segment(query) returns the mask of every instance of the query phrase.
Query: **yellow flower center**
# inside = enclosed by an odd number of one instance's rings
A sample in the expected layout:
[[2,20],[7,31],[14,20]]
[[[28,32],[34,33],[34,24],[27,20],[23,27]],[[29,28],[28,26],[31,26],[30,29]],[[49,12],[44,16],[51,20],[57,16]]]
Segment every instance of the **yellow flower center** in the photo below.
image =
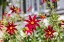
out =
[[13,29],[11,26],[10,29]]
[[49,33],[50,34],[51,34],[50,30]]
[[26,26],[26,30],[29,30],[28,26],[27,28]]
[[34,21],[32,21],[31,24],[34,24]]

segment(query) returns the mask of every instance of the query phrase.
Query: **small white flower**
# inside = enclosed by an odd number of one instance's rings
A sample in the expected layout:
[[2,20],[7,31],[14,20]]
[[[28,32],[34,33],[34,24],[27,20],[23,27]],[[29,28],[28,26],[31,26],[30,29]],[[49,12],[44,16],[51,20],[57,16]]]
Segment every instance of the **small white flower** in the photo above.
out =
[[45,13],[49,12],[51,10],[44,10]]
[[20,34],[22,37],[25,37],[25,35],[23,31],[21,29]]
[[39,37],[37,36],[39,35],[35,34],[36,37]]
[[9,6],[13,5],[11,4],[13,3],[9,3]]
[[48,26],[49,24],[48,20],[46,19],[43,20],[43,21],[45,24],[45,26]]
[[12,10],[11,10],[6,14],[11,14],[12,12]]
[[41,39],[38,41],[41,42]]
[[59,17],[58,20],[64,20],[64,16],[63,15]]
[[40,40],[40,38],[37,39]]
[[29,39],[30,41],[32,40],[30,39]]
[[17,7],[20,5],[16,4]]
[[54,32],[53,35],[57,36],[58,34],[58,32]]
[[34,8],[32,8],[32,13],[34,13]]
[[60,9],[59,5],[57,8],[58,9]]
[[61,36],[60,38],[62,39],[64,37]]

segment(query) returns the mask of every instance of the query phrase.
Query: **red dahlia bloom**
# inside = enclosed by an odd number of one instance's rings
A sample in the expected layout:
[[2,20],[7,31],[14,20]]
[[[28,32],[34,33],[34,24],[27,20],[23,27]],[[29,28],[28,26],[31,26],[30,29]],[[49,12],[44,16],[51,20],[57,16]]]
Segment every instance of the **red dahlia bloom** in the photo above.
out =
[[33,31],[29,30],[28,26],[25,31],[25,32],[27,35],[31,35],[33,33],[31,32]]
[[10,8],[12,11],[13,12],[17,11],[16,10],[14,5],[11,7]]
[[18,13],[22,10],[20,8],[13,6],[10,8],[12,11],[13,12]]
[[15,33],[15,30],[18,30],[14,27],[18,25],[14,25],[13,21],[12,23],[9,23],[8,21],[8,26],[6,26],[7,28],[6,32],[7,32],[11,35]]
[[53,27],[48,26],[48,29],[44,29],[46,33],[45,35],[47,40],[49,37],[50,39],[54,36],[53,33],[57,31],[53,30]]
[[32,31],[36,30],[36,26],[40,27],[41,26],[37,23],[41,20],[37,20],[36,17],[36,15],[34,15],[33,19],[29,14],[29,20],[24,20],[29,24],[25,25],[27,27]]

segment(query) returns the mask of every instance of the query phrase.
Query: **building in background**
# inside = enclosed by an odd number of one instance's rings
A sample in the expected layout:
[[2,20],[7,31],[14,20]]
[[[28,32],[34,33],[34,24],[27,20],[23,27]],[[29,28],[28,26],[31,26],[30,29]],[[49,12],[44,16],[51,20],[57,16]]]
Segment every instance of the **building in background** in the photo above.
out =
[[[46,10],[48,10],[47,5],[49,4],[47,2],[43,3],[43,0],[7,0],[8,2],[11,2],[9,4],[11,3],[11,5],[17,6],[21,8],[22,11],[24,11],[25,13],[33,13],[33,12],[45,12]],[[59,10],[60,9],[64,7],[63,3],[64,4],[64,0],[61,0],[59,2],[57,2],[57,5]],[[9,11],[9,6],[6,6],[5,13],[6,11]],[[50,1],[50,6],[52,5],[52,1],[51,0],[47,0]],[[2,13],[0,12],[2,14]],[[42,3],[43,3],[43,4]]]

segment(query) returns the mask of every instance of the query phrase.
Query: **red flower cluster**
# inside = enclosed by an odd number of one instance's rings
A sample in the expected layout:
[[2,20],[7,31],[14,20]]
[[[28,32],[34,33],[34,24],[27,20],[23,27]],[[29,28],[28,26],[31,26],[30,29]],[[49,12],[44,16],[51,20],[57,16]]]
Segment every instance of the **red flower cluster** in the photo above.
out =
[[6,32],[7,32],[11,35],[12,35],[16,32],[14,31],[18,29],[15,28],[16,24],[15,26],[13,22],[12,23],[8,22],[8,26],[6,26],[7,28]]
[[44,29],[46,33],[45,35],[47,40],[49,37],[50,39],[54,36],[53,33],[57,31],[53,30],[53,27],[48,26],[48,28],[46,29]]
[[34,15],[33,19],[29,14],[29,20],[25,20],[28,24],[24,26],[27,27],[28,27],[30,31],[34,32],[32,31],[36,30],[36,26],[40,27],[41,26],[37,23],[41,20],[37,20],[36,17],[36,15]]
[[22,10],[21,9],[14,6],[13,6],[9,8],[13,11],[12,12],[18,13]]

